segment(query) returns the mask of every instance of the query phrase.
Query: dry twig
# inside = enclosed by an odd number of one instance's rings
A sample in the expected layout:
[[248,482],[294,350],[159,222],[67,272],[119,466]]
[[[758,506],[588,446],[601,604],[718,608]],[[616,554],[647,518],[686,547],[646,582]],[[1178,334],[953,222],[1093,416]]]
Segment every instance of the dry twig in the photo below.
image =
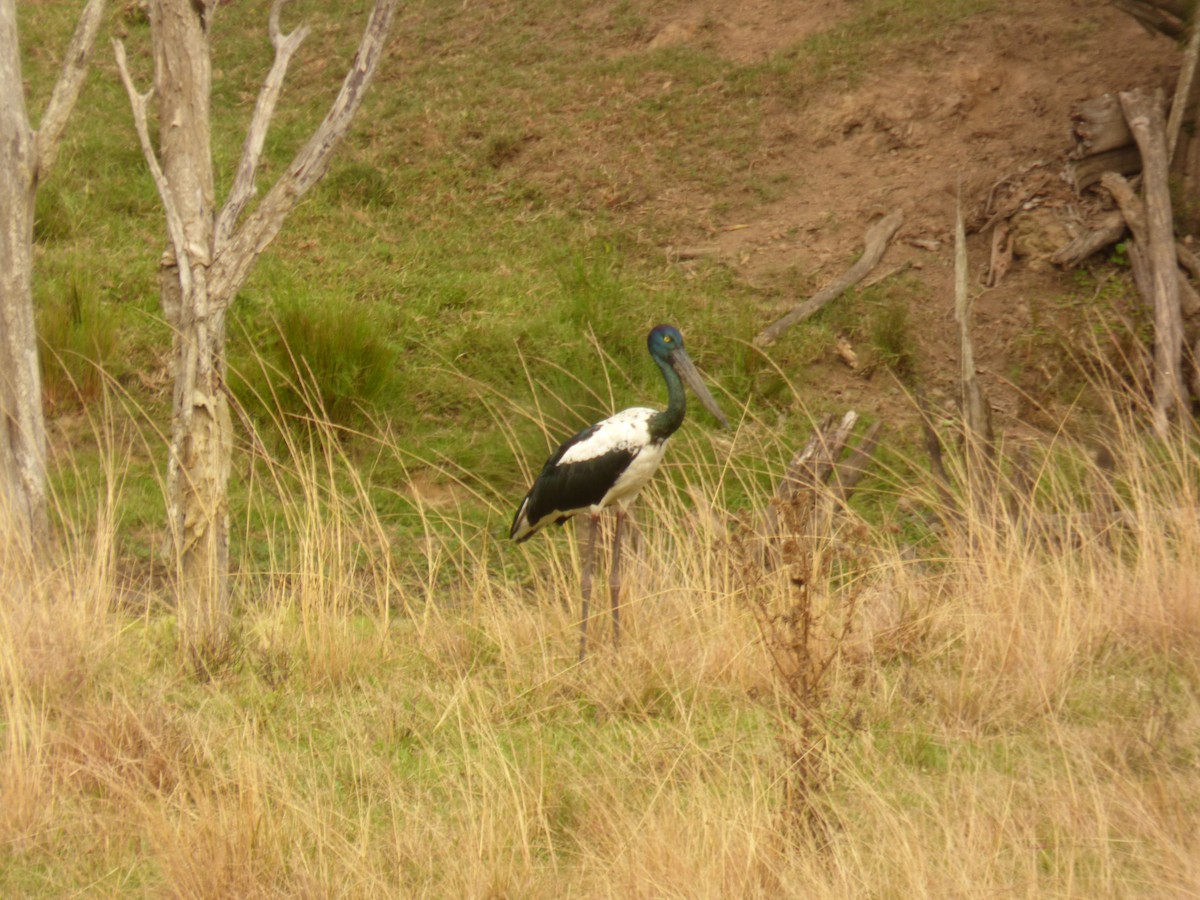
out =
[[754,340],[755,346],[764,347],[772,345],[785,330],[810,317],[839,296],[847,289],[863,279],[881,260],[889,243],[903,223],[903,211],[895,210],[868,228],[863,254],[843,275],[830,285],[796,307],[759,333]]

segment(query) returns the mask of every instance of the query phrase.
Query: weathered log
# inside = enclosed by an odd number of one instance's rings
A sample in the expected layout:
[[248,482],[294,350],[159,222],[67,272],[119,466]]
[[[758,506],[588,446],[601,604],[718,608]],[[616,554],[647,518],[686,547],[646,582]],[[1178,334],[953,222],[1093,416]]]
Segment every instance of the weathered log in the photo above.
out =
[[1153,409],[1155,431],[1161,437],[1166,438],[1170,413],[1180,410],[1185,396],[1181,363],[1183,332],[1178,285],[1178,272],[1168,175],[1167,145],[1161,90],[1153,99],[1140,91],[1120,93],[1119,99],[1143,158],[1143,177],[1147,218],[1148,254],[1153,277],[1154,293],[1155,336]]
[[908,270],[913,267],[913,260],[905,260],[905,261],[873,275],[862,282],[862,287],[864,290],[879,284]]
[[1126,233],[1126,222],[1120,211],[1110,211],[1103,216],[1095,226],[1059,249],[1050,259],[1053,264],[1066,268],[1073,268],[1097,252],[1119,241]]
[[1168,164],[1174,160],[1184,116],[1191,107],[1197,63],[1200,58],[1200,28],[1193,28],[1178,78],[1167,124],[1167,148]]
[[1175,40],[1180,40],[1186,32],[1187,24],[1190,14],[1187,2],[1183,0],[1112,0],[1113,4],[1133,17],[1149,30],[1161,33]]
[[[1101,183],[1117,202],[1123,222],[1128,225],[1131,237],[1128,250],[1135,283],[1149,307],[1153,309],[1154,299],[1153,274],[1148,257],[1149,235],[1147,216],[1144,203],[1136,194],[1126,179],[1114,173],[1106,173]],[[1176,268],[1176,277],[1180,308],[1183,315],[1191,316],[1200,311],[1200,297],[1188,281],[1185,273]],[[1200,270],[1200,261],[1180,243],[1176,242],[1175,249],[1177,261],[1194,274]]]
[[1118,206],[1131,235],[1128,252],[1135,283],[1148,306],[1153,308],[1154,299],[1153,278],[1146,251],[1149,245],[1149,236],[1144,204],[1123,176],[1109,172],[1102,177],[1101,184],[1110,194]]
[[1070,156],[1078,159],[1125,147],[1131,146],[1134,142],[1117,97],[1110,93],[1083,102],[1071,112],[1072,132],[1076,145]]
[[1194,278],[1200,279],[1200,258],[1181,242],[1176,241],[1176,255],[1182,267]]
[[771,346],[785,330],[813,315],[852,286],[861,280],[878,264],[891,240],[899,229],[903,221],[903,211],[895,210],[869,228],[866,235],[864,252],[858,260],[836,281],[807,300],[801,303],[775,322],[764,329],[755,337],[754,344],[760,347]]
[[1099,181],[1105,172],[1116,172],[1125,176],[1133,175],[1141,171],[1142,161],[1135,144],[1115,149],[1082,158],[1068,164],[1067,170],[1076,192],[1080,194]]
[[1148,230],[1145,207],[1143,202],[1133,189],[1126,178],[1116,173],[1105,173],[1101,180],[1101,185],[1113,198],[1119,208],[1120,214],[1128,227],[1134,240],[1144,245],[1148,245]]

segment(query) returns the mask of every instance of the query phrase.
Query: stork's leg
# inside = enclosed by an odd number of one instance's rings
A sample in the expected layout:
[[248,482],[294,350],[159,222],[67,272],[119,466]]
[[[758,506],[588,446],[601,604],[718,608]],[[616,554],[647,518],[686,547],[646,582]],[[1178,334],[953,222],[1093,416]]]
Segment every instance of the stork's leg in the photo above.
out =
[[616,512],[610,578],[610,589],[613,626],[613,634],[614,648],[619,648],[620,638],[620,616],[621,558],[622,528],[626,514],[625,510],[618,505]]
[[594,562],[596,543],[600,526],[599,519],[599,514],[588,514],[586,518],[586,534],[583,550],[584,555],[581,565],[581,583],[582,603],[580,633],[579,662],[583,662],[586,656],[587,648],[587,633],[590,610],[589,605],[592,587],[592,573]]

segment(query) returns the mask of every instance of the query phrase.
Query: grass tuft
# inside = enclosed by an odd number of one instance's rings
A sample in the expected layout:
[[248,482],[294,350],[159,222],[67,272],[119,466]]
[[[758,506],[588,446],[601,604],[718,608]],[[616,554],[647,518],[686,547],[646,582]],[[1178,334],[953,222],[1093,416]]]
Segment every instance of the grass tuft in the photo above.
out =
[[67,402],[88,403],[97,400],[107,379],[119,375],[123,368],[120,361],[119,323],[115,314],[100,298],[94,282],[74,272],[62,280],[50,279],[37,285],[37,326],[41,343],[40,356],[44,396],[51,409]]

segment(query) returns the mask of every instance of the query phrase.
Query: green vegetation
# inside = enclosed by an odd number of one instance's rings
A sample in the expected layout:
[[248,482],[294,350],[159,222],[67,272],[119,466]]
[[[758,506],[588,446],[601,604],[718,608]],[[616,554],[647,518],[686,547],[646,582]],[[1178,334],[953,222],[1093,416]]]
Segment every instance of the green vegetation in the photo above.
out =
[[51,409],[61,403],[97,401],[107,377],[121,377],[125,368],[118,356],[119,324],[110,308],[101,303],[93,286],[83,282],[78,272],[73,272],[63,281],[43,272],[37,282],[36,304],[38,309],[37,325],[39,334],[43,384],[46,400]]
[[[878,64],[878,49],[916,53],[928,38],[987,5],[873,0],[847,23],[759,64],[735,65],[704,46],[647,51],[647,17],[629,5],[598,3],[567,17],[551,4],[501,5],[487,14],[428,1],[410,6],[358,124],[325,180],[270,247],[230,314],[231,365],[258,394],[270,394],[263,366],[318,399],[337,421],[360,428],[364,416],[405,429],[408,446],[488,468],[478,474],[514,493],[523,487],[512,454],[534,459],[545,443],[537,429],[520,429],[515,449],[478,400],[481,384],[531,408],[530,373],[563,399],[540,413],[556,437],[618,404],[656,396],[660,386],[641,345],[647,329],[661,320],[680,323],[700,364],[734,397],[752,396],[765,377],[763,359],[743,345],[760,325],[754,292],[717,265],[686,272],[663,264],[665,246],[691,240],[712,222],[679,212],[657,215],[653,200],[668,184],[737,205],[758,203],[793,175],[767,161],[763,116],[813,83],[852,77]],[[137,395],[143,390],[138,374],[157,376],[168,335],[159,315],[155,266],[164,244],[162,216],[104,40],[67,137],[61,172],[39,191],[40,296],[48,299],[76,281],[116,327],[106,359],[122,363],[112,374]],[[289,4],[284,27],[304,20],[315,27],[295,63],[267,143],[260,188],[265,187],[316,125],[353,48],[366,1],[338,9],[311,0]],[[214,151],[220,191],[231,179],[254,95],[271,58],[261,3],[223,7],[214,42]],[[21,28],[33,108],[44,102],[58,60],[53,52],[71,28],[71,9],[22,7]],[[148,23],[137,3],[114,6],[111,30],[123,35],[141,85],[149,80]],[[596,345],[632,380],[612,397],[587,393],[604,377]],[[787,345],[771,363],[790,371],[813,360]],[[729,166],[730,157],[760,160],[753,166]],[[351,350],[366,328],[373,340]],[[52,290],[46,273],[62,272]]]
[[[992,2],[864,0],[845,24],[756,64],[734,64],[704,46],[649,50],[649,14],[633,3],[416,3],[402,13],[391,56],[335,166],[270,246],[229,316],[231,382],[239,413],[231,501],[236,621],[232,662],[203,682],[179,664],[163,520],[170,335],[157,310],[163,220],[110,57],[101,50],[52,180],[39,189],[37,295],[52,423],[56,550],[38,565],[0,546],[0,894],[7,896],[513,896],[530,897],[1189,896],[1200,882],[1199,735],[1197,453],[1190,443],[1148,447],[1122,413],[1112,473],[1063,440],[1029,459],[1026,500],[946,518],[911,434],[890,435],[835,534],[792,535],[789,553],[818,555],[835,577],[802,580],[790,566],[763,567],[757,535],[784,465],[834,398],[800,387],[840,334],[906,385],[916,376],[912,283],[900,277],[850,295],[764,355],[750,346],[765,301],[811,288],[812,274],[797,270],[766,289],[749,287],[722,264],[667,265],[665,248],[691,243],[726,215],[770,201],[796,175],[773,163],[763,115],[907,56],[937,55],[937,36]],[[625,644],[612,653],[601,626],[590,663],[574,665],[578,555],[571,527],[516,548],[504,539],[514,504],[551,443],[602,413],[661,394],[643,339],[657,321],[678,322],[738,430],[721,434],[701,411],[675,438],[663,473],[640,503],[636,549],[627,556]],[[314,128],[348,60],[367,4],[294,0],[284,20],[315,25],[288,82],[267,147],[260,191]],[[258,83],[270,62],[265,3],[222,4],[215,22],[215,160],[227,188]],[[19,11],[33,106],[39,108],[72,23],[71,4],[25,3]],[[781,647],[791,665],[829,659],[810,708],[797,709],[770,654]],[[148,25],[139,4],[112,9],[142,86],[149,82]],[[764,642],[763,624],[791,622],[800,581],[817,615],[806,644]],[[1094,295],[1117,306],[1117,282],[1084,285],[1055,313],[1066,323]],[[820,754],[821,785],[799,796],[797,748]],[[1090,527],[1101,498],[1115,504],[1121,528]],[[659,214],[666,189],[704,199]],[[849,610],[849,633],[834,633],[828,612]],[[798,808],[821,828],[794,828]]]

